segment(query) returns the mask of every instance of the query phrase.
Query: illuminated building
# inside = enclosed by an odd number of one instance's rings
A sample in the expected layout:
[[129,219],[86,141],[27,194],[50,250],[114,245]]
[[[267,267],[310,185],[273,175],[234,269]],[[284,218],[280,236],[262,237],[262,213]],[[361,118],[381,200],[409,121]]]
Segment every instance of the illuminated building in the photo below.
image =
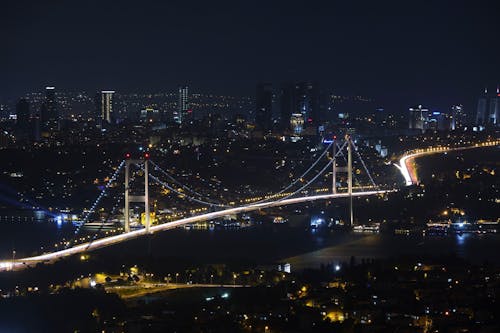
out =
[[409,115],[409,129],[414,130],[418,130],[425,131],[425,130],[427,126],[429,110],[425,108],[422,107],[422,105],[418,105],[418,107],[409,109],[410,114]]
[[148,108],[141,110],[140,117],[140,121],[144,123],[154,123],[160,121],[160,114],[159,110],[152,108]]
[[427,126],[423,129],[430,129],[436,131],[447,131],[452,130],[454,129],[453,120],[453,116],[437,111],[433,111],[435,112],[430,113],[427,120]]
[[496,93],[496,94],[490,98],[489,103],[490,101],[489,109],[488,124],[494,126],[500,126],[500,121],[499,123],[498,119],[500,116],[500,88],[498,87],[497,86]]
[[113,95],[116,91],[107,90],[105,91],[101,91],[101,102],[100,106],[101,114],[101,118],[104,122],[109,124],[113,122]]
[[452,130],[464,128],[467,123],[467,116],[462,105],[460,104],[461,105],[456,105],[452,106]]
[[499,118],[500,116],[500,87],[497,87],[496,94],[489,94],[487,89],[484,90],[484,94],[478,99],[477,111],[475,124],[479,126],[491,127],[494,126],[500,126]]
[[46,87],[46,96],[47,114],[48,120],[58,120],[58,115],[56,99],[55,92],[55,87]]
[[189,109],[189,101],[188,86],[180,86],[178,90],[178,98],[177,111],[174,112],[174,122],[180,124],[181,124],[191,116],[192,112],[193,111]]
[[319,85],[308,82],[301,82],[297,83],[287,83],[282,86],[281,95],[281,106],[280,117],[282,126],[288,122],[292,114],[302,114],[305,123],[309,124],[321,122],[320,101],[318,86]]
[[55,87],[51,86],[47,86],[45,89],[45,98],[41,106],[41,120],[44,128],[51,130],[57,128],[57,122],[59,118],[55,93]]
[[304,125],[304,119],[302,114],[300,113],[295,113],[291,115],[290,120],[290,127],[295,135],[299,135],[302,133]]

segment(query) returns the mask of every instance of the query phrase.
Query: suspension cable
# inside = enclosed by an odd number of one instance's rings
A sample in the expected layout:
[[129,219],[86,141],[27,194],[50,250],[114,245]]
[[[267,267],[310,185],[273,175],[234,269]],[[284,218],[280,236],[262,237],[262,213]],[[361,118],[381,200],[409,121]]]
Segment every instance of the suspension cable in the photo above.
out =
[[[204,205],[222,207],[229,207],[228,205],[224,205],[222,204],[204,201],[188,195],[185,193],[180,192],[173,187],[162,181],[158,178],[155,176],[151,174],[149,174],[149,178],[150,177],[158,183],[163,186],[170,190],[179,195],[184,196],[190,200]],[[143,171],[143,167],[138,165]]]
[[[98,229],[94,234],[91,239],[88,243],[86,250],[90,247],[92,243],[96,240],[99,233],[102,229],[103,228],[105,223],[109,221],[110,217],[114,215],[116,211],[116,206],[114,206],[111,212],[106,218],[105,220],[101,221],[101,224],[100,224]],[[119,198],[114,202],[118,202],[124,199],[124,193],[122,192],[120,192],[120,198]],[[133,174],[130,179],[130,182],[133,182],[135,178],[135,177]]]
[[[109,179],[104,188],[96,199],[91,207],[84,216],[84,217],[81,223],[77,228],[74,233],[74,238],[79,233],[81,229],[89,220],[90,216],[94,213],[97,206],[106,193],[109,188],[116,179],[119,173],[123,167],[125,163],[125,160],[122,160],[110,179]],[[69,244],[65,247],[68,248]]]
[[213,199],[196,191],[189,187],[185,185],[176,179],[169,173],[162,169],[159,165],[152,161],[150,161],[155,167],[156,170],[158,170],[164,175],[172,181],[180,186],[185,190],[189,191],[203,199],[204,198],[208,200],[213,200]]
[[[279,191],[279,192],[272,194],[268,198],[259,200],[251,203],[252,204],[260,203],[268,201],[272,199],[272,197],[282,194],[293,186],[309,173],[329,150],[330,147],[332,146],[333,142],[331,142],[322,153],[315,161],[301,176],[297,177],[294,181],[284,188]],[[345,142],[342,148],[342,150],[345,145]]]
[[361,156],[361,155],[358,150],[357,146],[356,146],[353,141],[352,144],[355,149],[356,153],[364,168],[372,184],[375,188],[379,188],[378,187],[374,181],[374,180],[371,175],[364,161]]
[[285,200],[296,194],[300,192],[305,188],[307,187],[312,183],[327,170],[328,167],[331,166],[334,160],[332,159],[333,160],[329,160],[329,161],[318,174],[314,175],[316,176],[314,177],[303,186],[294,192],[276,201],[279,201],[277,202]]
[[[348,163],[347,159],[345,155],[342,150],[343,148],[343,147],[341,148],[338,144],[337,147],[339,147],[339,152],[345,162]],[[354,172],[353,174],[354,180],[357,185],[361,187],[361,183],[360,183],[358,178]]]
[[161,180],[155,176],[151,174],[149,174],[149,178],[150,177],[161,185],[179,195],[184,196],[189,200],[194,201],[201,204],[210,206],[225,207],[229,207],[229,206],[221,204],[219,204],[211,202],[204,201],[188,195],[184,193],[177,191],[177,190]]

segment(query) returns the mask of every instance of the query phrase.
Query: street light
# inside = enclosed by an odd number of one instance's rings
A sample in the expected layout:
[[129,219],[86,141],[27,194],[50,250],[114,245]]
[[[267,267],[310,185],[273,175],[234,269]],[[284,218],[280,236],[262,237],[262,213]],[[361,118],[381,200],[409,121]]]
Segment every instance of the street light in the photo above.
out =
[[176,284],[178,284],[178,279],[179,273],[176,273],[175,277],[176,275]]

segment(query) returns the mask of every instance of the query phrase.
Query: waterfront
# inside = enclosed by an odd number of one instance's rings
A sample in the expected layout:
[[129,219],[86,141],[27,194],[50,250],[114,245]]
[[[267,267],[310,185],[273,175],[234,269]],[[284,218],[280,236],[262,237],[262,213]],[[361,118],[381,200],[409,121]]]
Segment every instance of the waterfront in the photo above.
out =
[[[416,256],[445,256],[452,255],[479,263],[485,261],[500,262],[500,234],[473,234],[434,236],[410,236],[386,234],[356,234],[338,230],[310,230],[303,225],[295,228],[285,225],[257,225],[249,228],[239,229],[195,230],[177,229],[154,235],[149,238],[143,238],[97,251],[95,255],[127,257],[136,258],[141,255],[146,255],[161,259],[202,264],[229,262],[237,263],[270,264],[281,262],[290,262],[293,270],[308,268],[317,268],[322,264],[347,261],[353,256],[360,260],[364,258],[387,258],[401,255]],[[54,239],[70,230],[69,225],[59,230],[56,225],[42,222],[34,224],[15,224],[6,229],[6,221],[2,226],[3,230],[9,230],[11,243],[8,237],[2,237],[2,253],[7,256],[13,244],[18,253],[23,253],[21,244],[17,243],[22,227],[31,230],[26,246],[32,248],[48,230],[53,232]]]
[[[220,228],[213,230],[193,230],[175,229],[97,251],[95,255],[135,258],[142,256],[150,256],[194,263],[245,262],[255,264],[273,264],[279,262],[291,262],[293,269],[316,268],[322,263],[348,261],[353,256],[360,258],[379,258],[400,255],[429,256],[439,256],[454,255],[476,262],[487,260],[499,262],[500,238],[497,234],[478,235],[474,234],[431,236],[414,236],[394,235],[389,231],[379,234],[366,235],[349,233],[338,229],[322,229],[314,231],[309,228],[309,223],[315,211],[304,209],[304,215],[297,216],[294,212],[300,206],[292,206],[282,211],[282,215],[294,221],[293,223],[277,224],[265,223],[242,229]],[[71,238],[75,227],[69,222],[50,220],[37,220],[25,213],[13,213],[5,212],[0,219],[0,254],[2,258],[11,258],[14,250],[16,258],[51,250],[58,241]],[[498,148],[486,148],[479,151],[450,152],[443,160],[443,155],[427,156],[417,161],[423,182],[438,181],[454,170],[482,170],[479,165],[481,158],[495,163]],[[474,218],[479,218],[487,201],[465,200],[450,197],[455,193],[462,193],[460,189],[450,193],[449,199],[467,209]],[[373,211],[382,218],[383,214],[396,216],[390,206],[390,202],[383,205],[383,211]],[[333,208],[328,208],[331,216],[338,214]],[[357,212],[359,217],[362,212],[362,208],[356,208]],[[416,220],[424,222],[422,213]],[[470,188],[472,198],[472,192],[480,189]],[[323,209],[316,205],[316,211]],[[495,209],[489,209],[490,213],[494,213]],[[90,231],[85,231],[85,236],[89,235]],[[434,210],[440,211],[437,205]],[[412,206],[417,204],[411,200]]]

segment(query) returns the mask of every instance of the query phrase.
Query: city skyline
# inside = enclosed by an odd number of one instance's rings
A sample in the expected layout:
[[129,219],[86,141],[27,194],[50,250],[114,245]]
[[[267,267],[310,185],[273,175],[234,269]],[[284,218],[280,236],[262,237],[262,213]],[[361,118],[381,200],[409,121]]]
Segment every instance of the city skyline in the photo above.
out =
[[113,89],[126,92],[165,89],[174,90],[182,81],[203,91],[241,95],[250,95],[257,82],[317,81],[323,86],[347,94],[372,96],[384,106],[405,110],[409,105],[424,103],[444,110],[451,102],[474,106],[478,93],[486,86],[495,86],[498,82],[499,64],[495,57],[499,48],[494,42],[499,23],[494,18],[492,1],[458,6],[451,2],[428,5],[383,3],[371,4],[316,4],[305,6],[299,2],[284,2],[241,4],[222,2],[207,4],[190,2],[169,4],[122,2],[119,8],[110,3],[88,2],[70,5],[60,2],[40,4],[30,1],[3,4],[0,36],[7,49],[0,57],[4,79],[0,84],[0,97],[16,98],[41,86],[53,85],[71,90]]
[[461,2],[445,0],[436,2],[282,0],[262,1],[108,1],[20,0],[0,3],[0,281],[0,332],[173,332],[332,333],[500,332],[500,183],[500,60],[498,5],[490,0]]

